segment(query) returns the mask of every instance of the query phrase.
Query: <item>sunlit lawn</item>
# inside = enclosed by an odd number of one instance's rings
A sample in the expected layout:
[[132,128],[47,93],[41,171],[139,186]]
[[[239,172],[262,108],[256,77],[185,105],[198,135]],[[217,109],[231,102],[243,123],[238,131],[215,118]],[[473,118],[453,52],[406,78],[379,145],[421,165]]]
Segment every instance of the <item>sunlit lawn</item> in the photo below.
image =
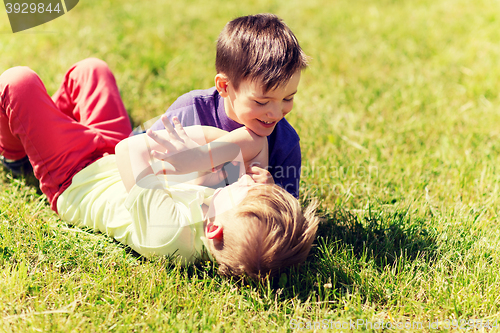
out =
[[85,0],[63,17],[22,33],[12,34],[6,14],[0,14],[0,72],[14,65],[27,65],[39,73],[51,94],[56,90],[67,68],[90,55],[105,60],[114,72],[126,107],[135,126],[161,114],[178,96],[190,90],[210,88],[213,84],[216,37],[226,22],[237,16],[261,12],[275,12],[291,26],[306,53],[312,57],[310,68],[304,72],[293,112],[287,117],[302,138],[302,202],[318,197],[324,219],[308,263],[265,285],[251,285],[218,277],[214,263],[204,263],[183,269],[166,259],[141,260],[131,251],[103,235],[66,225],[54,214],[35,188],[0,171],[0,332],[65,331],[285,331],[298,327],[313,327],[357,322],[356,330],[379,330],[368,324],[411,323],[416,330],[434,331],[458,320],[495,320],[500,314],[499,294],[500,234],[497,227],[500,204],[500,78],[500,1],[438,1],[256,1],[238,2],[216,1],[107,1]]

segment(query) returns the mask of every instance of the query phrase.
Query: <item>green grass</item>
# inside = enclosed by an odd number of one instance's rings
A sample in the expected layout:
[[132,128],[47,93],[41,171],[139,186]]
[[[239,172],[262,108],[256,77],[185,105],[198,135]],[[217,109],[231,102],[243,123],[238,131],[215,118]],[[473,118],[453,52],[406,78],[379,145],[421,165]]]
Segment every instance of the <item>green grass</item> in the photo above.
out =
[[[165,258],[144,260],[104,235],[68,226],[51,211],[45,199],[31,186],[0,172],[0,332],[72,331],[113,332],[146,331],[291,331],[293,324],[324,320],[341,323],[353,320],[424,323],[420,331],[433,331],[428,322],[446,324],[445,320],[494,319],[500,316],[500,234],[497,227],[500,204],[500,31],[500,2],[491,0],[349,1],[345,0],[273,1],[83,1],[61,18],[22,33],[11,34],[6,13],[0,14],[0,72],[14,65],[27,65],[39,73],[51,94],[56,90],[68,66],[91,55],[105,60],[115,74],[125,104],[135,126],[160,114],[182,93],[213,86],[215,39],[226,22],[237,16],[261,12],[275,12],[288,23],[313,61],[302,77],[294,111],[287,117],[300,134],[303,159],[302,202],[318,197],[323,222],[309,260],[300,270],[290,271],[266,285],[250,285],[218,277],[213,262],[184,268]],[[362,324],[354,331],[371,330]]]

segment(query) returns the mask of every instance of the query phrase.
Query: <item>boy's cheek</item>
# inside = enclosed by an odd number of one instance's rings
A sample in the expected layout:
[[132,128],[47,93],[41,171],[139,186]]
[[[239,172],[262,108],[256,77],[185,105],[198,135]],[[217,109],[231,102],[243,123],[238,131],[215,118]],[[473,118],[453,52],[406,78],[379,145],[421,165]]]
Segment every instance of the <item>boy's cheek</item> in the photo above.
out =
[[283,115],[284,117],[290,113],[293,109],[293,105],[294,107],[293,103],[289,108],[287,108],[283,111]]
[[245,122],[245,125],[247,125],[246,123],[250,122],[257,119],[260,115],[256,112],[253,110],[241,110],[238,112],[239,111],[235,111],[236,116],[243,122]]

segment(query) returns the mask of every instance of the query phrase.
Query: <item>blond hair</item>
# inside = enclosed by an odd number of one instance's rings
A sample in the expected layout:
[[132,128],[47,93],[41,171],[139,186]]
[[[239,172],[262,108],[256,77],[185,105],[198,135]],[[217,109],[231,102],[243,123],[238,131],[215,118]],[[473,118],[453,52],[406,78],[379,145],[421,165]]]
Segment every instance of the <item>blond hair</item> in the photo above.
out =
[[224,228],[224,234],[223,241],[215,248],[211,246],[211,251],[219,265],[219,274],[227,276],[246,276],[256,280],[275,275],[283,268],[298,265],[306,260],[316,233],[319,220],[315,213],[316,204],[309,205],[303,212],[297,199],[277,185],[259,185],[250,189],[244,201],[235,208],[234,218],[241,218],[241,224],[230,224],[239,227]]

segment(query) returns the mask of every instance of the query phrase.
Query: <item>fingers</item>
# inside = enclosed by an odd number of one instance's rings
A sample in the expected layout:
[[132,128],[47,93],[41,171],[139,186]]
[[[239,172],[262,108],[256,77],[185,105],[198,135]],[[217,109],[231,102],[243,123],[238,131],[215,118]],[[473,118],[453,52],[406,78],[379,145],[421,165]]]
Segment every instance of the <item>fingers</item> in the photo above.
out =
[[247,168],[247,173],[255,182],[263,184],[274,184],[274,180],[271,174],[268,170],[261,168],[257,166],[249,166],[251,167]]
[[175,149],[174,145],[171,144],[169,140],[161,136],[156,132],[151,130],[152,129],[148,129],[146,132],[147,136],[168,150],[172,150]]
[[175,130],[178,135],[183,138],[187,137],[187,135],[183,127],[178,118],[179,117],[174,116],[172,119],[173,122],[175,126]]
[[[171,138],[180,139],[180,138],[176,130],[172,125],[170,122],[170,121],[166,115],[163,115],[161,118],[162,122],[164,125],[167,132]],[[178,120],[177,117],[173,117],[177,120],[178,123]]]
[[263,175],[250,174],[249,176],[252,178],[255,183],[262,184],[274,184],[274,180],[270,174],[268,177]]
[[261,175],[251,174],[246,174],[250,177],[252,178],[255,183],[263,183],[263,179],[262,179]]
[[174,129],[170,121],[166,115],[162,115],[161,118],[161,120],[165,128],[169,133],[174,131]]
[[250,174],[250,173],[255,174],[260,174],[264,173],[271,174],[267,170],[260,167],[254,164],[252,164],[247,168],[246,172]]
[[166,153],[164,153],[154,150],[152,151],[151,152],[151,156],[156,159],[161,160],[165,160],[168,156],[168,154]]

